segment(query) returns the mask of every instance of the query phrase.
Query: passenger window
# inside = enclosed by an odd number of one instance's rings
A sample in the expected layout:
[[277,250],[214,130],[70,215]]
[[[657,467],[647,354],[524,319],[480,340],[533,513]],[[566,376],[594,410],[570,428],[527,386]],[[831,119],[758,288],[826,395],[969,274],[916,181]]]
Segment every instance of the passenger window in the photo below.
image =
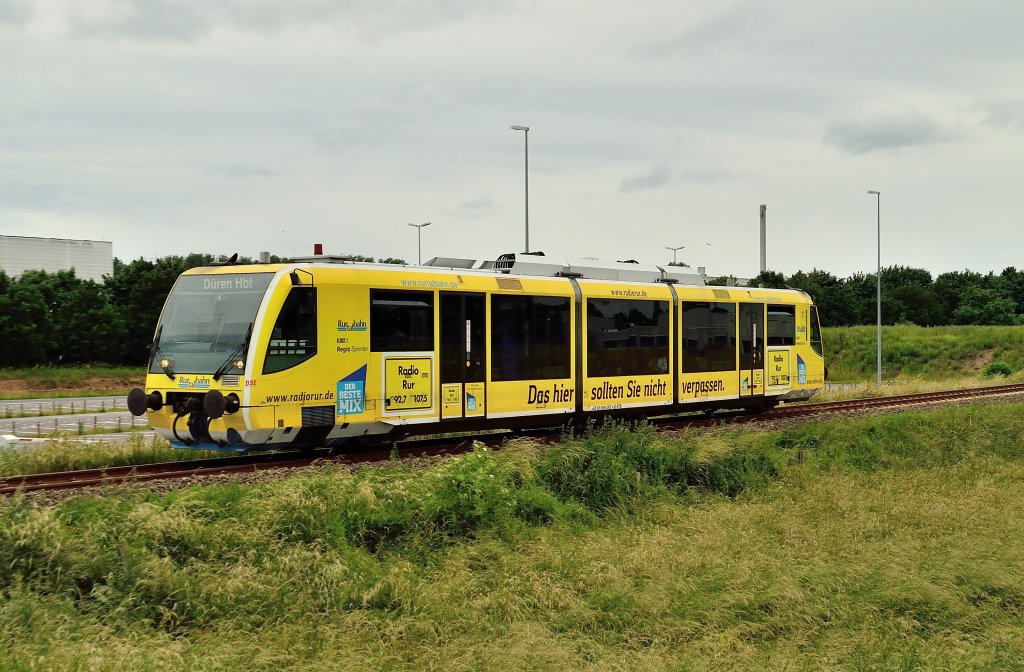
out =
[[566,297],[521,296],[515,295],[491,295],[492,322],[491,337],[492,361],[492,381],[560,379],[568,378],[571,371],[570,300]]
[[736,370],[736,304],[716,302],[681,302],[682,338],[681,370],[685,373],[724,371]]
[[370,351],[384,352],[434,351],[434,292],[390,290],[371,290],[370,331]]
[[292,367],[314,356],[317,351],[316,287],[292,287],[283,305],[273,329],[263,369],[264,374],[281,371]]
[[780,346],[795,345],[795,306],[786,306],[768,305],[767,340],[767,346]]
[[601,377],[666,374],[669,370],[669,310],[667,301],[604,299],[587,299],[587,340],[588,376]]

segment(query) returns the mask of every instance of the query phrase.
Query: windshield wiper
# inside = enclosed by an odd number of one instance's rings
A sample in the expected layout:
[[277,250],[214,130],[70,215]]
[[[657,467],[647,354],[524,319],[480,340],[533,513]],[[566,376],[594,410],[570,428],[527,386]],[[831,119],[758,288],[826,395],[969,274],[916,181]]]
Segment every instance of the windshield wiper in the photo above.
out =
[[154,358],[165,373],[170,379],[174,380],[176,376],[169,363],[164,364],[166,360],[159,346],[160,337],[162,333],[163,325],[161,324],[157,331],[151,346],[151,351],[150,368]]
[[230,353],[226,359],[213,374],[214,381],[219,380],[234,363],[237,359],[241,358],[244,362],[250,340],[254,323],[250,322],[244,340]]

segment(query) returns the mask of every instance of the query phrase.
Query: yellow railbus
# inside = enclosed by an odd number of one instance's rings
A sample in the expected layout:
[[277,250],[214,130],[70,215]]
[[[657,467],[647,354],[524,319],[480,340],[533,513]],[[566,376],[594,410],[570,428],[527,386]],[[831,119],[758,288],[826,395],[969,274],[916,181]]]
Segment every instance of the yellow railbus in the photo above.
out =
[[801,291],[705,286],[701,277],[676,268],[509,254],[491,262],[438,258],[418,267],[357,263],[330,256],[305,257],[288,264],[198,267],[181,274],[169,295],[155,332],[145,389],[132,389],[128,406],[177,447],[235,450],[336,445],[359,438],[396,439],[407,435],[498,427],[555,426],[597,415],[648,415],[733,408],[765,409],[785,400],[807,399],[824,384],[825,370],[817,311],[810,296]]

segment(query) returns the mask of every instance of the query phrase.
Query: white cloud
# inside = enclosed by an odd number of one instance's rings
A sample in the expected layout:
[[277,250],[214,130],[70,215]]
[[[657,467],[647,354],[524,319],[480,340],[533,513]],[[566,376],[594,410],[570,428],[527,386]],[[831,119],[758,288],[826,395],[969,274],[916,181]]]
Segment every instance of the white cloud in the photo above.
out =
[[696,15],[683,22],[681,29],[677,29],[671,37],[642,43],[632,48],[627,52],[630,57],[640,60],[660,60],[714,48],[721,48],[734,40],[749,37],[756,38],[756,31],[750,30],[753,22],[749,8],[734,5],[723,8],[716,6],[707,16],[695,11]]
[[503,5],[469,0],[392,0],[388,2],[369,0],[303,0],[299,2],[281,2],[274,0],[93,0],[83,3],[69,2],[65,5],[67,22],[71,32],[83,37],[114,39],[134,42],[155,41],[189,42],[212,38],[214,32],[226,30],[263,35],[278,35],[286,31],[302,32],[328,27],[343,34],[358,35],[363,39],[378,39],[394,33],[423,29],[461,20],[466,17],[499,9]]
[[208,175],[236,179],[273,177],[276,173],[262,166],[234,165],[224,165],[208,168],[203,172]]
[[29,21],[33,14],[33,9],[31,0],[0,0],[0,29],[5,25],[17,26],[23,25]]
[[876,151],[897,150],[948,142],[958,138],[958,132],[935,119],[919,112],[909,111],[889,111],[844,118],[831,122],[825,129],[824,142],[848,153],[859,154]]
[[622,180],[619,189],[620,192],[627,193],[644,190],[661,188],[669,184],[673,177],[673,170],[668,164],[658,164],[651,167],[643,173],[631,176]]
[[1024,98],[1001,98],[982,102],[977,107],[981,109],[985,115],[984,123],[992,127],[1011,130],[1024,131]]
[[488,198],[476,198],[459,203],[459,208],[463,210],[472,211],[486,211],[493,210],[494,206],[492,199]]

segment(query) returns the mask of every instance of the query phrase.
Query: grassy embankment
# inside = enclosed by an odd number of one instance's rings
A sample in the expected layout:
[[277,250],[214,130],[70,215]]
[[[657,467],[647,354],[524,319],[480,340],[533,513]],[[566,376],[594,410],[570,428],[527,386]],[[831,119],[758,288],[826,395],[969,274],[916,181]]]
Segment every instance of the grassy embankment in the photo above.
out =
[[22,369],[0,369],[0,399],[54,398],[85,396],[125,395],[131,387],[143,385],[145,378],[145,367],[114,367],[102,365],[88,366],[35,367]]
[[[884,378],[936,380],[980,378],[988,365],[994,362],[1005,363],[1018,377],[1024,368],[1024,326],[997,326],[921,327],[909,325],[883,327],[882,365]],[[831,380],[838,382],[872,381],[877,373],[876,327],[861,326],[823,329],[823,337]]]
[[122,440],[83,444],[73,438],[58,438],[26,447],[14,444],[10,447],[0,449],[0,477],[132,465],[222,457],[226,456],[224,452],[183,450],[172,448],[168,442],[159,438],[147,438],[137,433]]
[[1024,471],[1019,438],[1024,430],[1020,405],[980,406],[814,423],[776,433],[732,429],[672,439],[649,431],[608,430],[541,451],[529,442],[424,465],[394,464],[353,473],[338,470],[250,485],[215,485],[161,495],[131,490],[82,495],[45,509],[24,498],[0,502],[0,670],[342,670],[349,669],[554,670],[577,669],[711,670],[926,669],[1020,670],[1024,664],[1024,518]]
[[[829,374],[829,383],[845,383],[845,387],[820,393],[814,399],[823,401],[870,396],[884,396],[1013,383],[1024,381],[1024,327],[922,327],[901,325],[883,327],[883,384],[880,389],[875,383],[877,372],[876,331],[874,327],[846,327],[825,329],[823,335]],[[985,371],[992,365],[1000,365],[1009,375],[993,374]]]

